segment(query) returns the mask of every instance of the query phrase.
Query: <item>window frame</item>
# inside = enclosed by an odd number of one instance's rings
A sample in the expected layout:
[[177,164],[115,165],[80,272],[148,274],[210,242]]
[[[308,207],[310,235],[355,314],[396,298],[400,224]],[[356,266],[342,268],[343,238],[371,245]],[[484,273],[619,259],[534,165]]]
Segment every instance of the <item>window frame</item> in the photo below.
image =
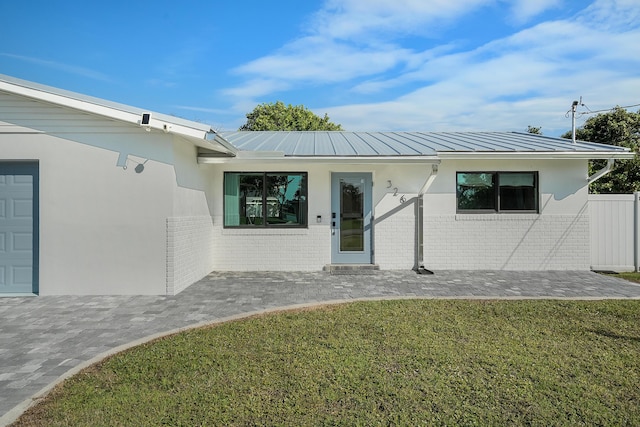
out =
[[[502,170],[498,171],[456,171],[455,189],[456,197],[456,214],[519,214],[539,214],[540,208],[539,199],[540,201],[539,175],[539,171],[523,171],[519,170],[515,171],[506,171]],[[494,176],[494,180],[493,198],[495,208],[487,209],[462,209],[459,207],[458,178],[459,174],[490,174]],[[534,184],[534,209],[501,209],[500,182],[500,175],[507,175],[509,174],[533,174]]]
[[[308,172],[294,171],[223,171],[223,189],[222,193],[223,199],[223,228],[228,229],[243,229],[247,230],[254,229],[258,230],[273,229],[307,229],[309,225],[308,214]],[[244,175],[261,175],[263,184],[261,205],[262,207],[262,224],[249,224],[227,225],[227,212],[226,208],[227,200],[226,194],[227,178],[229,174]],[[264,218],[268,218],[267,213],[268,207],[268,196],[266,191],[267,183],[267,177],[274,176],[300,175],[302,178],[304,199],[302,215],[304,222],[303,224],[271,224]]]

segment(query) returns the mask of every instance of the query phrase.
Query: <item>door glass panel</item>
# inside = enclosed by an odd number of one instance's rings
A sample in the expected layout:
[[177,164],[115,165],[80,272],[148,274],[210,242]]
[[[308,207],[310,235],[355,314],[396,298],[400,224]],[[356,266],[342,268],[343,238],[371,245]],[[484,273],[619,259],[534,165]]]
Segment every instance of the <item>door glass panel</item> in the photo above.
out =
[[364,180],[354,180],[352,181],[341,179],[340,184],[341,195],[340,200],[340,251],[359,252],[364,251],[364,199],[363,195],[364,189]]

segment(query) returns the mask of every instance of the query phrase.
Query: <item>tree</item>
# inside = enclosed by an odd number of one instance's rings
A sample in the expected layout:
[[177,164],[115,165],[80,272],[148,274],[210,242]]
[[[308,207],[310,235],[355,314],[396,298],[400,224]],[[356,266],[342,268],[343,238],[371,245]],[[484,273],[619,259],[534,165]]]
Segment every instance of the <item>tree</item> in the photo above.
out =
[[[630,148],[633,152],[638,153],[640,145],[640,111],[634,113],[618,106],[609,112],[590,117],[582,126],[576,129],[576,139],[586,141],[626,147]],[[617,160],[613,170],[608,174],[592,184],[590,188],[590,193],[631,193],[640,190],[640,159],[638,157],[628,160]],[[589,163],[589,175],[605,167],[606,161],[596,160]],[[562,135],[563,138],[572,138],[570,131]]]
[[324,117],[320,117],[315,114],[302,105],[294,106],[290,104],[285,106],[284,102],[278,101],[275,103],[264,103],[255,107],[253,111],[247,114],[247,122],[238,129],[244,131],[315,131],[319,130],[332,131],[342,130],[341,125],[332,123],[326,113]]
[[541,127],[537,127],[528,125],[527,128],[527,133],[541,135],[543,134],[541,129],[542,129]]

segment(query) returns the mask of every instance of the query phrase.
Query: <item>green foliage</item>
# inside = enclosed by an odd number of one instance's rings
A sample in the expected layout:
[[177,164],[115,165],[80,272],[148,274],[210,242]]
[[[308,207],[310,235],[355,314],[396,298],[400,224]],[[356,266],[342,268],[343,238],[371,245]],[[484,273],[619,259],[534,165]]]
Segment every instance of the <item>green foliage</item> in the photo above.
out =
[[256,106],[254,110],[246,115],[248,121],[238,129],[244,131],[337,131],[342,130],[341,125],[332,123],[326,113],[323,117],[319,117],[302,105],[295,106],[287,105],[280,101],[274,103],[264,103]]
[[185,332],[137,347],[115,356],[71,378],[20,419],[16,425],[137,425],[240,425],[335,425],[356,426],[403,425],[507,425],[511,426],[640,425],[640,301],[514,301],[408,300],[357,303],[267,315]]
[[536,127],[528,125],[527,128],[527,133],[540,135],[544,134],[542,132],[542,128],[540,127]]
[[[585,141],[627,147],[638,154],[640,143],[640,112],[630,112],[620,107],[616,107],[610,112],[602,113],[587,119],[583,126],[576,129],[576,139]],[[631,193],[640,190],[640,157],[629,160],[617,160],[614,169],[607,175],[592,184],[590,188],[590,193]],[[589,175],[605,167],[606,161],[602,160],[591,161],[589,167]],[[565,138],[571,138],[570,131],[561,136]]]

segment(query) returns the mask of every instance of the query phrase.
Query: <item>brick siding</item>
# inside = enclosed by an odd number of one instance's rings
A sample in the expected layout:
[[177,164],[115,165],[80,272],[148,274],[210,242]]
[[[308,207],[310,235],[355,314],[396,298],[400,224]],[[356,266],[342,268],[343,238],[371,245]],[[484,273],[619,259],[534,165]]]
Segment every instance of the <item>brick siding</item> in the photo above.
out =
[[435,269],[492,270],[589,270],[589,218],[587,214],[569,215],[512,215],[506,214],[480,215],[446,215],[425,217],[425,260],[428,268]]
[[171,217],[167,219],[167,295],[176,295],[190,285],[204,277],[213,270],[214,256],[214,249],[217,239],[214,230],[212,216],[196,216],[194,217]]

